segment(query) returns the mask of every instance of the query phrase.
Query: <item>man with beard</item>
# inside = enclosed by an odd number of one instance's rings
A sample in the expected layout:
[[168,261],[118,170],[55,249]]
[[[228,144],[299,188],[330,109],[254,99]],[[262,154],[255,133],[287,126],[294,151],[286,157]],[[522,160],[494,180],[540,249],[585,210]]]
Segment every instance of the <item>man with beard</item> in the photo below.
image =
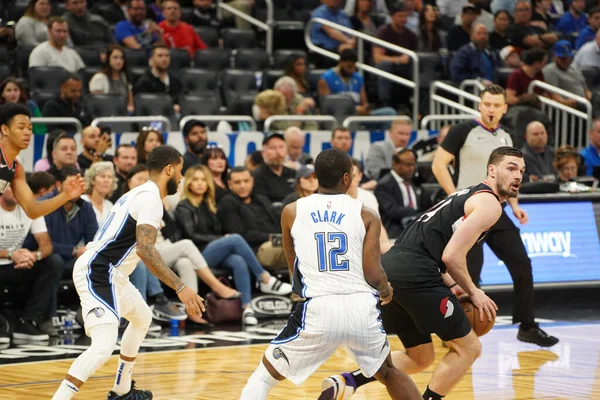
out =
[[[423,395],[424,400],[441,400],[460,381],[481,353],[481,343],[474,331],[457,297],[462,293],[467,293],[480,314],[481,322],[485,318],[492,320],[496,315],[497,306],[470,278],[467,270],[466,257],[469,250],[483,241],[489,230],[498,220],[502,214],[502,204],[505,200],[516,198],[525,168],[522,152],[514,147],[504,146],[492,150],[487,161],[485,180],[454,193],[424,213],[408,226],[392,248],[382,258],[382,264],[393,290],[393,301],[382,307],[382,319],[385,332],[397,334],[405,347],[405,351],[393,351],[391,356],[394,367],[408,374],[420,372],[431,365],[436,358],[431,336],[432,332],[450,344],[447,354],[437,366]],[[326,378],[322,385],[323,393],[319,399],[323,400],[348,399],[360,385],[373,381],[359,370]]]
[[[479,106],[480,118],[453,125],[445,139],[438,148],[432,166],[433,173],[444,191],[449,195],[483,181],[487,157],[495,149],[502,146],[512,146],[512,140],[509,134],[500,127],[499,122],[507,110],[506,93],[503,88],[497,85],[492,85],[481,91],[481,100]],[[502,212],[497,223],[492,227],[485,241],[499,258],[504,262],[514,282],[513,323],[520,323],[517,339],[532,343],[545,347],[553,346],[558,342],[557,338],[546,334],[535,321],[533,281],[531,262],[521,238],[519,230],[508,216],[506,212]],[[479,286],[483,260],[483,244],[472,247],[467,256],[467,267],[472,280]],[[527,212],[520,208],[516,198],[509,198],[508,202],[515,216],[522,225],[528,222]],[[448,165],[453,162],[455,170],[454,179],[448,170]]]
[[187,287],[167,265],[156,249],[155,245],[163,214],[162,198],[177,192],[183,164],[182,155],[170,146],[159,146],[150,153],[147,162],[150,178],[147,182],[126,193],[116,203],[109,216],[75,266],[73,278],[81,303],[86,334],[91,337],[91,346],[75,360],[54,396],[53,400],[67,400],[72,398],[88,378],[110,358],[117,340],[120,316],[127,319],[129,324],[124,333],[120,345],[120,355],[115,384],[107,396],[108,400],[125,399],[152,400],[152,392],[136,389],[132,376],[132,371],[139,348],[146,334],[152,319],[152,311],[129,280],[129,276],[141,258],[150,271],[175,291],[189,314],[199,318],[204,310],[203,301],[193,290]]
[[31,53],[29,59],[29,68],[44,66],[60,67],[69,72],[74,73],[85,67],[85,64],[77,52],[66,45],[69,34],[69,29],[67,21],[63,18],[59,17],[51,17],[48,22],[48,40],[35,47]]
[[81,143],[83,147],[82,153],[78,156],[77,160],[82,174],[94,163],[100,161],[112,161],[113,156],[106,155],[104,154],[106,150],[110,148],[111,142],[110,133],[107,132],[103,134],[98,126],[86,126],[81,133]]
[[201,159],[207,144],[207,136],[206,125],[201,121],[193,119],[186,122],[183,128],[182,132],[185,144],[186,144],[186,151],[183,156],[183,166],[182,173],[184,174],[189,167],[201,164]]
[[[79,119],[83,126],[89,125],[89,119],[84,110],[80,101],[82,92],[82,82],[80,77],[74,74],[70,74],[64,78],[60,85],[60,92],[59,96],[50,99],[46,101],[42,109],[42,117],[69,117]],[[55,123],[54,127],[65,131],[71,134],[75,133],[74,125],[70,124],[63,125]]]
[[287,153],[284,136],[278,133],[274,133],[264,137],[262,152],[264,163],[253,172],[254,182],[254,193],[260,195],[266,196],[272,203],[281,202],[287,195],[293,191],[293,186],[296,180],[296,171],[291,168],[284,166]]
[[491,85],[494,78],[494,71],[502,65],[498,51],[488,45],[488,31],[484,24],[476,24],[472,30],[470,43],[462,46],[452,58],[450,65],[450,73],[452,81],[458,84],[464,80],[469,79],[478,79],[486,86]]
[[155,43],[162,43],[162,31],[158,25],[153,21],[146,22],[146,5],[143,0],[127,0],[127,10],[128,18],[117,23],[115,27],[114,34],[116,40],[118,44],[131,49],[149,49]]

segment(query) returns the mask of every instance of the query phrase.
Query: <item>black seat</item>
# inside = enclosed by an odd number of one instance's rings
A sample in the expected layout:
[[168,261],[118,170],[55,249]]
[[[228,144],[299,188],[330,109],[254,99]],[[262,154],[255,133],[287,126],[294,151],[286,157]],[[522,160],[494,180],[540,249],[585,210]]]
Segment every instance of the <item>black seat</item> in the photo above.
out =
[[589,90],[594,91],[598,85],[600,87],[600,66],[596,67],[586,67],[580,68],[583,74],[586,81],[586,85],[587,85]]
[[218,112],[221,105],[221,100],[218,94],[207,95],[188,94],[181,96],[180,103],[181,111],[182,115],[216,115]]
[[11,76],[11,72],[9,66],[5,64],[4,65],[0,64],[0,82],[2,82],[2,81],[10,76]]
[[284,69],[286,65],[293,55],[295,57],[303,56],[306,60],[306,52],[299,50],[279,49],[274,51],[273,60],[274,68],[280,69]]
[[170,62],[169,71],[172,73],[177,74],[179,70],[190,67],[191,63],[191,59],[189,53],[186,49],[176,48],[172,48],[170,51]]
[[86,66],[101,66],[102,64],[100,58],[100,54],[97,47],[93,46],[77,46],[73,48],[80,56]]
[[250,93],[256,94],[257,90],[256,77],[254,72],[250,71],[232,69],[224,71],[222,78],[223,99],[224,99],[227,106],[233,104],[233,100],[240,95]]
[[139,116],[144,116],[161,115],[173,119],[174,113],[172,100],[168,94],[144,93],[139,93],[134,97],[135,114]]
[[16,56],[17,70],[18,76],[22,78],[26,78],[29,64],[29,58],[32,51],[34,47],[32,46],[19,46],[16,50]]
[[9,64],[12,62],[11,57],[6,46],[1,44],[0,45],[0,64]]
[[29,89],[32,96],[42,93],[56,95],[60,94],[60,85],[63,80],[69,73],[65,70],[59,67],[33,67],[28,70],[28,75]]
[[219,48],[219,33],[217,29],[210,27],[194,27],[195,31],[205,44],[210,48]]
[[273,89],[275,82],[284,75],[284,71],[282,70],[267,70],[263,72],[261,89],[264,90],[269,89]]
[[444,72],[443,59],[439,53],[427,52],[419,52],[417,55],[419,59],[419,83],[421,88],[428,88],[432,82],[439,80],[443,80],[444,76]]
[[238,49],[234,57],[234,65],[236,69],[240,69],[256,71],[261,71],[270,67],[270,59],[267,53],[262,49]]
[[124,53],[128,68],[137,67],[143,67],[148,68],[149,64],[148,63],[149,59],[148,52],[143,49],[134,49],[124,48]]
[[126,100],[125,96],[114,95],[97,94],[87,96],[87,109],[89,114],[92,119],[100,117],[117,116],[127,116],[128,114]]
[[245,93],[237,96],[229,106],[228,109],[228,113],[232,115],[243,115],[252,116],[252,109],[254,104],[255,98],[255,94],[251,93]]
[[496,71],[496,76],[495,83],[503,87],[506,87],[509,75],[514,71],[514,68],[507,67],[503,67],[501,68],[497,68]]
[[258,47],[258,42],[257,37],[255,31],[248,29],[227,28],[222,30],[223,41],[223,45],[225,48],[236,49],[243,49],[254,48]]
[[355,115],[355,105],[353,99],[346,95],[336,94],[323,96],[320,100],[321,108],[322,115],[330,115],[334,116],[337,120],[340,125],[343,122],[345,118]]
[[304,19],[311,13],[303,11],[296,11],[293,13],[295,21],[282,21],[277,23],[274,29],[273,42],[274,49],[294,49],[305,50],[306,46],[304,36]]
[[148,67],[132,67],[134,68],[129,68],[129,75],[130,83],[131,85],[135,85],[135,84],[140,77],[145,74],[148,69]]
[[204,68],[213,70],[220,71],[231,68],[231,50],[227,49],[221,49],[218,48],[214,49],[208,49],[200,51],[195,51],[194,64],[196,68]]
[[199,95],[218,95],[218,74],[216,71],[197,68],[187,68],[180,71],[180,80],[183,86],[184,93]]
[[327,71],[324,69],[312,69],[307,71],[306,78],[310,87],[311,92],[316,93],[318,88],[318,83],[321,78],[321,76]]
[[89,93],[89,83],[92,77],[101,70],[101,68],[97,66],[86,66],[78,71],[78,75],[81,77],[82,81],[82,89],[85,94]]

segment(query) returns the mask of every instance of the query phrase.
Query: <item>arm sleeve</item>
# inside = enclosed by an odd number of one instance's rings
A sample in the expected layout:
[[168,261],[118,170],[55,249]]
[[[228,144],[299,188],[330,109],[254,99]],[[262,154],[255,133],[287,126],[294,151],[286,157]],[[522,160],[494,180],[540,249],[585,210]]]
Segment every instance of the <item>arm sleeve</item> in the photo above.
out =
[[131,216],[137,221],[137,225],[147,224],[159,229],[162,220],[164,208],[160,196],[156,193],[148,191],[149,192],[140,192],[132,199],[130,207],[131,209]]
[[28,17],[22,17],[18,22],[15,28],[15,36],[16,40],[20,46],[37,46],[39,43],[35,37],[34,32],[33,25],[33,21]]
[[35,47],[32,51],[29,58],[29,68],[33,67],[44,66],[46,65],[45,60],[45,58],[42,49],[39,47]]
[[457,124],[452,127],[449,132],[447,136],[441,144],[442,148],[452,154],[456,157],[460,151],[464,144],[468,135],[472,128],[472,124]]
[[115,40],[120,44],[122,44],[123,40],[128,37],[132,35],[130,31],[129,27],[126,21],[121,21],[115,26],[114,37],[115,35]]
[[375,195],[379,205],[379,209],[380,213],[397,222],[400,223],[403,218],[418,214],[418,211],[403,205],[403,199],[396,198],[393,193],[391,193],[386,185],[378,185],[375,190]]
[[549,84],[554,86],[558,86],[558,74],[557,76],[555,69],[554,71],[550,69],[545,69],[543,72],[545,82]]
[[103,93],[103,94],[107,94],[109,92],[109,88],[107,76],[103,73],[96,73],[91,79],[89,83],[89,91],[92,92],[99,91]]
[[30,230],[32,234],[34,234],[43,233],[48,231],[47,228],[44,217],[40,217],[32,221],[32,224]]
[[369,149],[365,162],[365,171],[367,176],[372,179],[378,179],[382,169],[385,167],[385,157],[382,150],[380,146],[379,146],[374,143]]

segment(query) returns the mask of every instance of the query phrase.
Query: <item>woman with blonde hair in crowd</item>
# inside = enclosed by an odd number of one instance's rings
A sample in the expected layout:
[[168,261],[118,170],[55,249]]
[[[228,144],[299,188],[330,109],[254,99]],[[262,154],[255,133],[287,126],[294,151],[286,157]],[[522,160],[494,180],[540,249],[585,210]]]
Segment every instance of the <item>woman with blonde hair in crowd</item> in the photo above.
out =
[[281,282],[263,269],[249,245],[239,234],[231,234],[223,235],[220,223],[216,213],[215,189],[211,173],[205,165],[192,166],[186,171],[184,179],[182,199],[176,209],[176,221],[182,231],[184,237],[191,239],[202,253],[209,265],[216,267],[225,267],[232,270],[235,283],[241,294],[243,313],[242,320],[247,325],[256,325],[258,322],[250,305],[252,299],[250,277],[250,271],[260,283],[260,290],[264,293],[283,295],[289,295],[292,289],[290,284]]
[[95,162],[87,169],[84,176],[86,185],[86,189],[81,198],[91,204],[96,215],[98,226],[101,226],[108,216],[113,205],[108,199],[117,188],[117,184],[115,176],[115,172],[113,163],[109,161]]
[[[260,122],[264,123],[265,120],[271,116],[284,115],[286,108],[286,101],[284,95],[279,91],[268,89],[257,94],[255,98],[255,103],[253,109],[255,119]],[[271,124],[270,130],[284,130],[291,126],[289,121],[278,121]]]

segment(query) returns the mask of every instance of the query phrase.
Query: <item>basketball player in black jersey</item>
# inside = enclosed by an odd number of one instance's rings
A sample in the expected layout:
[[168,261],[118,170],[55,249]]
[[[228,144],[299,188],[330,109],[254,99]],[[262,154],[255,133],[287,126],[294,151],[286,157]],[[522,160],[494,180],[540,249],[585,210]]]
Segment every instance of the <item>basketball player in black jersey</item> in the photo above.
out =
[[[397,333],[407,352],[392,352],[392,362],[397,369],[410,374],[420,372],[434,362],[435,353],[430,334],[435,334],[448,343],[449,351],[439,363],[423,396],[427,400],[441,400],[459,382],[481,352],[481,343],[473,331],[456,295],[466,293],[480,313],[481,318],[495,318],[497,306],[471,279],[467,270],[466,257],[469,250],[484,239],[487,232],[498,220],[502,212],[501,203],[517,195],[525,168],[523,156],[519,149],[511,147],[499,147],[492,151],[488,161],[487,176],[484,182],[458,191],[425,212],[407,227],[395,244],[382,258],[382,264],[394,291],[393,301],[382,308],[382,318],[386,333]],[[321,400],[348,399],[357,387],[371,381],[358,370],[351,374],[347,373],[327,378],[322,383],[323,393],[332,386],[338,389],[334,397],[320,397]]]
[[68,201],[79,197],[85,191],[85,180],[79,175],[68,178],[63,185],[63,192],[55,197],[42,201],[37,201],[26,181],[25,171],[16,158],[20,152],[28,147],[32,138],[32,125],[29,112],[26,106],[18,104],[6,104],[0,107],[0,194],[3,194],[7,187],[11,185],[12,190],[19,204],[30,218],[34,219],[48,214],[62,206]]

